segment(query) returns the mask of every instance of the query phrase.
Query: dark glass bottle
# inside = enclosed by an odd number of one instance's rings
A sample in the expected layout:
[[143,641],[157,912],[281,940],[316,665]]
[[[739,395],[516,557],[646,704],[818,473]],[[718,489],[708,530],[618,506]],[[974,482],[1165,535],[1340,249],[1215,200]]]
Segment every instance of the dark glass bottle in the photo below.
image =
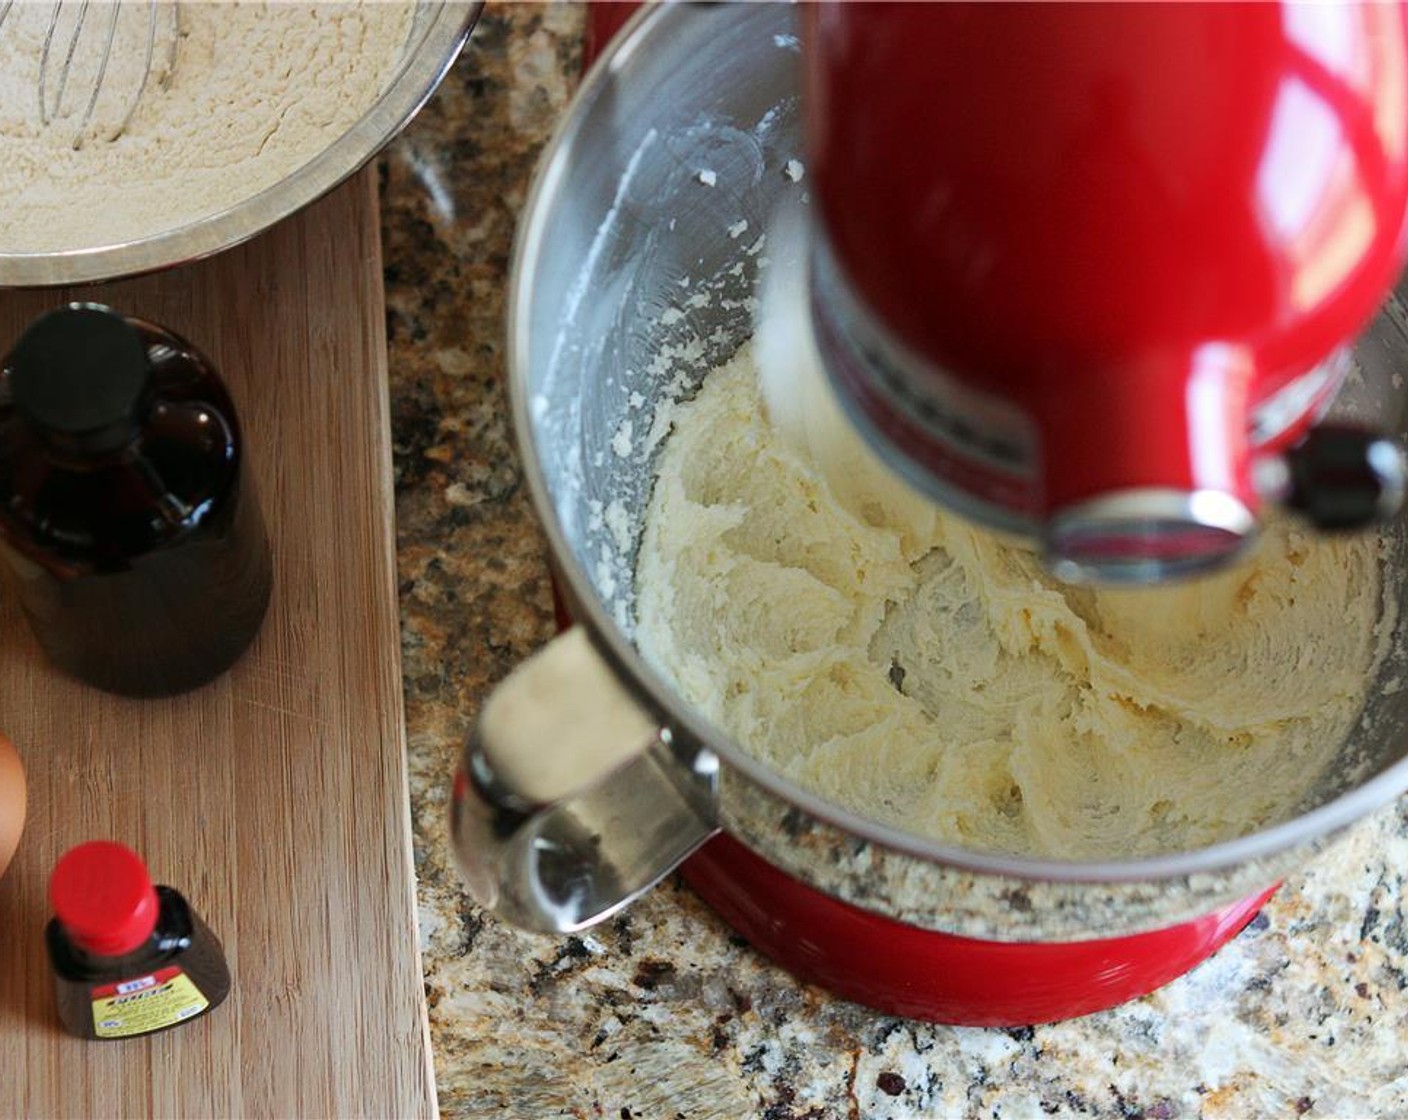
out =
[[231,982],[221,943],[176,890],[152,884],[140,855],[122,845],[102,840],[75,846],[60,859],[50,879],[50,899],[55,915],[46,928],[47,946],[56,981],[57,1010],[64,1028],[81,1039],[118,1039],[153,1033],[192,1021],[217,1007],[229,993]]
[[270,597],[271,565],[265,528],[247,469],[238,421],[229,394],[211,365],[185,340],[154,324],[121,316],[104,306],[73,304],[33,323],[0,366],[0,550],[29,621],[48,656],[63,670],[101,689],[130,696],[168,696],[204,684],[232,665],[257,634]]

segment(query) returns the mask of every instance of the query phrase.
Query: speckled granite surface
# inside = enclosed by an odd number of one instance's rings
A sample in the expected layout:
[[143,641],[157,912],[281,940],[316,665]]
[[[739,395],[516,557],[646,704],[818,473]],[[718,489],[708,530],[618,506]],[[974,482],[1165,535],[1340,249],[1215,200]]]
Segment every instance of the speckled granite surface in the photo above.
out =
[[1298,878],[1223,953],[1160,993],[1119,1010],[1064,1024],[1014,1031],[951,1029],[885,1018],[800,985],[749,950],[684,887],[670,882],[591,936],[558,939],[517,933],[474,910],[449,863],[444,816],[448,779],[462,736],[489,687],[552,633],[552,615],[544,551],[514,455],[502,389],[504,293],[513,229],[535,158],[570,90],[579,52],[580,9],[503,3],[490,7],[446,86],[382,160],[405,669],[422,935],[441,1107],[446,1117],[768,1118],[1084,1115],[1101,1117],[1400,1116],[1408,1113],[1408,922],[1402,888],[1408,869],[1408,809],[1385,810]]

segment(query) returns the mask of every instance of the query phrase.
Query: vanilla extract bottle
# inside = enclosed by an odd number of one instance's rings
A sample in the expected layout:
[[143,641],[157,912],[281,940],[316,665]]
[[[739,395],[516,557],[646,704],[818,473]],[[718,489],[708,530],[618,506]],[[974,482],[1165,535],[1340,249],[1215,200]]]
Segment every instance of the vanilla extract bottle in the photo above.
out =
[[102,690],[137,697],[169,696],[204,684],[229,668],[253,641],[267,609],[272,577],[270,552],[233,402],[215,369],[190,343],[161,327],[94,304],[74,304],[45,315],[27,329],[0,365],[0,556],[40,645],[58,668]]
[[66,1031],[83,1039],[114,1040],[154,1033],[191,1022],[217,1008],[230,992],[231,978],[221,943],[179,892],[168,886],[154,886],[140,854],[112,841],[90,841],[68,850],[55,867],[48,886],[54,915],[46,930],[47,949],[55,978],[58,1016]]

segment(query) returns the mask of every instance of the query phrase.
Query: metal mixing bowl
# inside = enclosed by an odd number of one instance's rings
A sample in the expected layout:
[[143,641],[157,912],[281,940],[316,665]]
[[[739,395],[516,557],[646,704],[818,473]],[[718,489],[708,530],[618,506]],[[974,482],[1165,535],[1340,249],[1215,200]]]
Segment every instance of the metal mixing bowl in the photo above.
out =
[[[789,182],[783,169],[802,154],[796,29],[791,5],[662,5],[636,20],[592,70],[547,154],[524,213],[510,303],[510,388],[528,481],[573,610],[592,642],[551,646],[542,667],[593,676],[596,693],[620,686],[640,717],[625,720],[604,705],[599,738],[636,734],[652,720],[662,730],[637,761],[587,787],[524,791],[515,779],[538,777],[591,736],[579,709],[562,710],[560,728],[548,723],[556,692],[526,695],[535,724],[492,718],[512,709],[491,699],[468,751],[455,799],[459,853],[478,897],[521,924],[574,929],[615,910],[716,829],[724,829],[777,867],[837,898],[918,927],[995,940],[1083,939],[1165,927],[1254,895],[1319,851],[1344,828],[1408,788],[1408,708],[1400,688],[1408,668],[1408,591],[1402,560],[1408,513],[1395,525],[1384,574],[1395,599],[1382,622],[1392,629],[1392,651],[1368,686],[1364,718],[1301,805],[1285,806],[1284,819],[1253,834],[1199,849],[1144,859],[1054,860],[962,849],[900,831],[827,801],[757,761],[693,708],[633,644],[634,565],[662,430],[651,422],[659,410],[689,393],[753,331],[752,301],[759,260],[772,247],[758,241],[779,198],[809,184]],[[1408,404],[1400,372],[1408,367],[1408,286],[1405,282],[1354,347],[1359,370],[1336,401],[1333,415],[1371,420],[1403,438],[1408,431]],[[500,687],[518,693],[532,675]]]
[[483,6],[482,0],[417,3],[400,66],[378,100],[339,138],[286,178],[226,209],[180,227],[140,239],[78,249],[35,253],[0,253],[0,287],[37,287],[97,282],[152,271],[206,257],[243,242],[323,196],[362,167],[404,127],[429,98],[456,59]]

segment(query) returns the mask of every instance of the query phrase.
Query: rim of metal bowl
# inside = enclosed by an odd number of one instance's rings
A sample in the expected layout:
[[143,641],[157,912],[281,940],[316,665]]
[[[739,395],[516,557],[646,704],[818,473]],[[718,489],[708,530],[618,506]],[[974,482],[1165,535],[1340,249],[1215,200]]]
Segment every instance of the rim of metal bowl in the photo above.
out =
[[425,15],[421,29],[410,34],[418,37],[377,102],[338,139],[284,179],[222,210],[180,227],[140,239],[87,248],[35,253],[0,253],[0,288],[61,286],[115,280],[199,260],[244,242],[327,194],[364,166],[410,121],[430,97],[458,57],[482,10],[483,0],[448,0],[442,3],[416,5]]
[[1068,883],[1113,883],[1171,879],[1217,872],[1277,854],[1312,839],[1327,836],[1393,800],[1408,787],[1408,756],[1399,759],[1356,787],[1296,817],[1243,836],[1188,851],[1127,859],[1111,858],[1087,861],[1013,855],[962,848],[908,833],[850,811],[816,795],[763,765],[689,706],[660,672],[647,662],[615,624],[566,535],[543,470],[522,366],[529,348],[527,314],[537,263],[543,252],[548,203],[562,187],[569,157],[578,143],[587,109],[636,50],[643,50],[660,28],[687,16],[692,5],[661,4],[644,7],[621,30],[587,73],[545,148],[525,203],[510,273],[507,346],[508,386],[513,422],[530,491],[559,570],[599,648],[641,700],[764,789],[810,814],[813,818],[894,852],[979,874]]

